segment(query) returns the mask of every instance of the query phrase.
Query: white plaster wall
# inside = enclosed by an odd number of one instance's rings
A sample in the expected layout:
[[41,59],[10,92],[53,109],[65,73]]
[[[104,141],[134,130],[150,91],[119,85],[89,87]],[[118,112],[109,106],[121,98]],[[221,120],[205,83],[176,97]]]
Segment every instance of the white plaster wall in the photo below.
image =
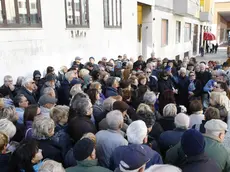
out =
[[[175,56],[180,55],[180,59],[184,58],[184,53],[189,51],[189,55],[192,56],[192,52],[193,28],[193,24],[198,24],[199,28],[200,24],[199,20],[195,20],[195,19],[185,17],[176,15],[174,15],[171,13],[166,12],[157,10],[155,10],[155,16],[153,36],[155,47],[156,57],[164,58],[166,57],[170,59],[175,59]],[[163,19],[167,19],[169,28],[168,29],[168,45],[166,46],[162,46],[161,43],[161,20]],[[191,23],[192,25],[192,30],[191,41],[187,42],[184,42],[184,28],[185,22]],[[180,43],[176,43],[176,21],[181,21],[181,41]],[[199,44],[199,37],[198,39],[198,46]]]
[[139,3],[142,3],[148,5],[154,5],[155,4],[155,0],[138,0]]
[[[41,0],[43,27],[36,29],[5,29],[0,28],[0,66],[1,70],[0,77],[0,84],[2,84],[3,76],[9,74],[13,76],[14,80],[16,80],[17,76],[25,76],[32,75],[33,71],[37,69],[43,72],[48,65],[53,65],[57,70],[62,65],[70,65],[71,61],[77,56],[81,56],[83,58],[83,62],[88,60],[89,56],[94,56],[98,61],[102,56],[106,56],[109,58],[116,58],[117,55],[126,53],[127,55],[136,57],[137,53],[137,1],[129,0],[122,1],[122,29],[108,29],[104,28],[103,7],[103,0],[89,0],[89,8],[90,28],[84,29],[66,29],[64,0]],[[78,30],[86,32],[86,37],[79,37],[71,38],[71,31],[76,31]]]
[[173,9],[173,0],[156,0],[155,3],[156,6],[165,7],[163,8]]

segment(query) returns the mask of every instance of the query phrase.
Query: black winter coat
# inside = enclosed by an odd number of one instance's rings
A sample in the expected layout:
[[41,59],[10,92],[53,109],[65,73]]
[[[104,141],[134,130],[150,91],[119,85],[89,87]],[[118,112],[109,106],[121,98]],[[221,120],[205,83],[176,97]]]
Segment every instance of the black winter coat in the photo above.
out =
[[180,166],[183,172],[221,172],[221,168],[220,170],[216,163],[216,162],[207,157],[205,154],[201,154],[193,157],[188,157],[185,162],[181,165]]
[[52,140],[50,139],[47,139],[43,140],[37,140],[39,149],[43,149],[42,150],[43,159],[51,159],[58,162],[63,163],[64,161],[64,157],[62,155],[62,151],[61,147]]
[[60,105],[65,105],[69,106],[70,100],[70,91],[71,87],[70,83],[66,80],[64,80],[61,84],[61,86],[58,91],[58,95],[59,99],[58,101]]
[[10,160],[11,153],[6,153],[8,154],[0,154],[0,168],[1,170],[0,171],[3,172],[8,172],[9,162],[9,158]]
[[81,139],[81,138],[85,133],[89,133],[90,132],[94,134],[96,134],[97,131],[95,126],[91,120],[90,117],[85,116],[81,117],[82,116],[78,116],[76,117],[71,120],[70,121],[68,125],[69,126],[68,128],[68,132],[71,138],[76,142]]
[[21,87],[21,88],[18,92],[18,94],[23,94],[27,99],[30,105],[33,104],[37,104],[36,95],[33,93],[32,93],[25,88],[26,87]]

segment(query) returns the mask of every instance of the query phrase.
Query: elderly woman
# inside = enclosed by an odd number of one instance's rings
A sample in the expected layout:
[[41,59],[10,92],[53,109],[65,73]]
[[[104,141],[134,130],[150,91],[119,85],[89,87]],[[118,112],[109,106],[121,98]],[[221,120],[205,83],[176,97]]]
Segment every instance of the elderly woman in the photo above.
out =
[[42,149],[44,159],[48,158],[59,162],[63,162],[63,159],[61,147],[51,140],[51,137],[54,135],[55,125],[53,120],[49,118],[42,116],[37,116],[34,121],[32,126],[33,128],[33,137],[37,140],[39,149]]
[[17,79],[15,86],[15,91],[17,92],[22,86],[23,80],[25,80],[25,77],[21,76],[20,75]]
[[92,82],[92,77],[88,74],[90,73],[89,70],[85,69],[81,69],[79,72],[79,76],[84,82],[82,88],[84,90],[86,90],[87,89],[89,84]]
[[9,120],[13,123],[14,123],[15,126],[17,130],[16,129],[16,133],[15,135],[12,139],[13,141],[20,142],[24,137],[24,129],[25,131],[24,125],[17,123],[18,117],[18,115],[14,106],[10,106],[5,108],[0,112],[0,118],[3,119],[5,118]]
[[117,96],[118,94],[118,90],[117,90],[119,86],[119,83],[116,77],[109,77],[106,82],[106,84],[107,88],[106,86],[105,97],[107,98],[111,96]]
[[62,165],[62,164],[57,162],[53,160],[47,160],[43,161],[43,162],[38,172],[65,172],[65,170]]
[[174,130],[170,130],[166,131],[161,134],[159,139],[159,143],[161,150],[162,154],[164,155],[168,149],[169,149],[177,144],[180,140],[184,132],[188,129],[189,125],[189,116],[183,113],[178,113],[174,119],[174,123],[176,127]]
[[121,112],[117,110],[109,112],[106,116],[106,120],[108,124],[108,130],[103,130],[99,131],[96,135],[96,149],[99,162],[103,167],[109,168],[110,166],[110,158],[112,155],[112,154],[117,147],[127,145],[128,143],[120,133],[120,130],[124,121],[123,118],[123,116]]
[[227,97],[225,92],[211,92],[209,102],[210,100],[210,106],[213,107],[217,108],[219,110],[220,114],[220,119],[227,123],[228,119],[228,112],[226,107],[228,107],[228,105],[229,99]]
[[14,98],[14,104],[16,108],[16,111],[18,115],[19,119],[16,121],[20,124],[23,124],[24,118],[24,112],[26,107],[28,107],[28,101],[26,97],[24,95],[20,94],[18,95]]
[[23,123],[24,121],[25,131],[25,136],[26,140],[28,138],[32,138],[32,124],[34,120],[35,116],[40,115],[41,112],[39,107],[37,106],[39,105],[30,105],[26,108],[25,109],[24,115],[24,119]]
[[187,101],[188,103],[188,91],[189,79],[186,75],[187,71],[186,73],[186,68],[180,68],[179,73],[178,71],[179,75],[176,79],[175,78],[177,85],[178,91],[178,95],[176,100],[178,104],[183,105],[187,107],[188,106]]
[[198,80],[196,78],[196,73],[194,72],[190,72],[189,75],[189,82],[190,80],[188,87],[188,97],[189,101],[191,101],[195,99],[199,99],[201,98],[202,90],[202,83]]
[[189,105],[190,117],[190,121],[189,128],[190,128],[194,125],[198,124],[202,124],[202,120],[206,119],[205,118],[204,114],[203,113],[203,107],[201,101],[197,100],[192,100],[194,101],[191,101]]
[[93,111],[93,107],[91,102],[89,98],[79,98],[75,97],[77,96],[76,94],[71,103],[69,114],[70,117],[71,115],[71,119],[68,122],[69,127],[68,128],[68,132],[72,138],[75,142],[79,140],[85,133],[91,132],[95,134],[97,131],[95,126],[91,119]]
[[160,119],[159,122],[162,127],[164,131],[172,130],[176,128],[175,127],[174,119],[177,114],[177,108],[175,104],[171,103],[169,104],[168,104],[164,107],[163,112],[163,118]]
[[105,97],[103,93],[102,92],[102,84],[101,86],[100,82],[94,82],[90,84],[90,89],[97,89],[99,91],[100,95],[100,100],[103,102],[105,99]]

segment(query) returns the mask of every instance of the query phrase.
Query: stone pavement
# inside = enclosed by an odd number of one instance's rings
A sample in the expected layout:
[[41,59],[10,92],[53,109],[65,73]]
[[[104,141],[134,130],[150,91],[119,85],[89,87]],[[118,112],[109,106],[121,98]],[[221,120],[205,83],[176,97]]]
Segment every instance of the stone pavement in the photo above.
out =
[[218,61],[216,60],[220,61],[221,64],[227,60],[227,47],[219,47],[218,50],[217,54],[212,54],[208,53],[210,54],[205,54],[204,57],[198,56],[196,58],[198,62],[203,61],[207,62],[211,60],[214,61]]

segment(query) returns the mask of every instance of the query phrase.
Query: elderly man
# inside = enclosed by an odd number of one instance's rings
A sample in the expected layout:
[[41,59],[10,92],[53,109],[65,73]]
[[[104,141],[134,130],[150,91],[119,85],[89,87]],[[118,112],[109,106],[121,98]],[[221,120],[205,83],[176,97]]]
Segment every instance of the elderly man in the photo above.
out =
[[[146,123],[141,120],[137,120],[130,124],[127,130],[127,136],[129,144],[135,144],[142,145],[143,147],[147,152],[149,157],[151,157],[149,162],[147,162],[146,167],[146,169],[155,164],[162,164],[163,162],[161,157],[160,154],[153,150],[148,146],[146,145],[148,140],[147,129]],[[112,157],[111,158],[111,167],[109,167],[113,170],[117,168],[118,167],[125,149],[130,146],[119,146],[121,147],[117,147],[113,153]]]
[[4,85],[1,86],[2,89],[7,89],[10,95],[10,98],[13,99],[14,97],[14,95],[15,97],[17,93],[16,92],[15,86],[13,84],[13,80],[12,76],[8,75],[7,74],[4,78]]
[[36,89],[35,81],[31,78],[27,78],[23,81],[21,89],[18,92],[18,94],[23,94],[27,99],[30,105],[31,104],[37,104],[36,97],[36,95],[34,93],[35,87]]
[[[88,97],[83,97],[85,95],[81,93],[77,93],[73,98],[71,102],[69,113],[68,132],[74,141],[76,141],[80,140],[83,135],[90,132],[96,134],[97,131],[95,126],[91,119],[93,110],[91,102]],[[81,98],[80,95],[82,96]]]
[[121,112],[117,110],[115,110],[110,112],[109,112],[106,117],[109,129],[99,131],[96,135],[96,149],[98,157],[99,163],[102,166],[108,168],[110,167],[110,159],[113,152],[116,148],[120,146],[127,145],[128,143],[120,133],[121,132],[119,132],[123,124],[124,120],[123,121],[123,116]]
[[41,96],[46,95],[48,95],[55,98],[56,96],[55,90],[51,87],[46,87],[43,92]]
[[51,88],[55,89],[55,84],[56,78],[54,74],[50,73],[51,74],[47,74],[45,78],[45,82],[43,86],[40,91],[40,97],[43,93],[45,88],[49,87],[53,87]]
[[[207,121],[205,125],[206,133],[204,134],[205,144],[205,152],[208,156],[209,158],[213,159],[221,170],[225,172],[229,172],[230,170],[230,153],[222,144],[223,141],[225,137],[225,134],[227,130],[227,124],[224,122],[218,119],[213,119],[208,121]],[[177,164],[181,162],[185,159],[186,156],[181,147],[181,143],[178,143],[178,144],[169,150],[166,155],[166,163],[173,164]],[[189,146],[193,146],[192,144]]]
[[57,99],[48,95],[44,94],[46,95],[41,96],[38,102],[40,106],[41,112],[41,114],[45,116],[45,117],[49,117],[50,119],[50,111],[55,105],[57,101]]

